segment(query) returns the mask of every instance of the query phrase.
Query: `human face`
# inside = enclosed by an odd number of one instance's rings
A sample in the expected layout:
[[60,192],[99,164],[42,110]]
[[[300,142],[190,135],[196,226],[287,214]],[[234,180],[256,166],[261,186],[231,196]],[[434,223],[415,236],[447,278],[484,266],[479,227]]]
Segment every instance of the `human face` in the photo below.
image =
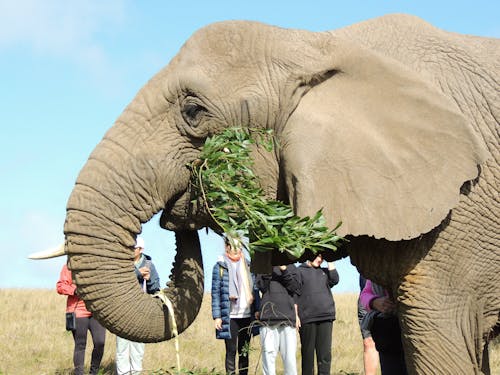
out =
[[134,248],[134,261],[137,261],[140,257],[141,253],[143,249],[139,247],[135,247],[137,248]]
[[226,244],[225,246],[225,250],[227,254],[232,255],[236,255],[242,251],[238,248],[233,248],[230,244]]
[[316,268],[320,267],[323,261],[323,257],[322,254],[318,254],[314,259],[314,260],[310,262],[311,266],[314,266],[312,267]]

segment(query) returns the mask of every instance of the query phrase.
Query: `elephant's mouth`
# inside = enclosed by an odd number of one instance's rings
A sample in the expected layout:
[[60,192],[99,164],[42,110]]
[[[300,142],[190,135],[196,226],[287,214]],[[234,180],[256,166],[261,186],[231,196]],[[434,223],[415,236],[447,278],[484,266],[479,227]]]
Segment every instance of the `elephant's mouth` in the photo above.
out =
[[217,232],[220,230],[217,225],[208,212],[206,207],[199,198],[193,196],[189,190],[174,197],[167,203],[162,212],[160,219],[160,226],[165,229],[173,231],[186,230],[197,230],[207,226]]

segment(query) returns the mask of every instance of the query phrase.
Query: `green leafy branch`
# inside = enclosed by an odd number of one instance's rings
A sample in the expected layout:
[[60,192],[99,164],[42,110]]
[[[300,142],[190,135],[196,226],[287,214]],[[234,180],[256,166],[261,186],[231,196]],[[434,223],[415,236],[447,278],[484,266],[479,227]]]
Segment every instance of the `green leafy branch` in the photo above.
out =
[[251,156],[252,145],[262,146],[268,151],[272,151],[274,145],[271,131],[252,131],[240,128],[228,128],[222,133],[207,139],[198,160],[192,163],[192,183],[196,197],[201,196],[208,211],[221,230],[230,238],[239,237],[238,232],[249,238],[248,250],[251,256],[257,251],[265,252],[275,249],[287,253],[292,259],[299,258],[307,249],[315,253],[327,251],[335,251],[344,239],[335,233],[341,222],[331,231],[327,226],[321,210],[312,217],[300,217],[295,214],[290,206],[279,201],[265,198],[257,178],[252,169],[253,162]]

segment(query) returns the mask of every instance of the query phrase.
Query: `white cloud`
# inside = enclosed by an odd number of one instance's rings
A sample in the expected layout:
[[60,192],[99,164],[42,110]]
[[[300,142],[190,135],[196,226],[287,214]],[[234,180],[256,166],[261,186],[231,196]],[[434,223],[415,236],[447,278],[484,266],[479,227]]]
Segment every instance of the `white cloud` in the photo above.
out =
[[53,58],[66,60],[87,72],[92,76],[94,81],[98,82],[104,77],[114,75],[112,64],[103,44],[103,40],[110,36],[125,23],[125,6],[123,0],[98,1],[92,0],[76,2],[70,2],[55,0],[20,0],[16,1],[0,1],[0,50],[25,51],[41,58]]
[[121,0],[102,2],[98,1],[66,2],[55,0],[40,1],[36,0],[19,0],[15,2],[6,1],[0,3],[0,45],[7,46],[18,44],[24,44],[39,52],[57,54],[71,54],[79,50],[95,49],[95,36],[102,29],[108,29],[120,24],[123,20],[124,8]]

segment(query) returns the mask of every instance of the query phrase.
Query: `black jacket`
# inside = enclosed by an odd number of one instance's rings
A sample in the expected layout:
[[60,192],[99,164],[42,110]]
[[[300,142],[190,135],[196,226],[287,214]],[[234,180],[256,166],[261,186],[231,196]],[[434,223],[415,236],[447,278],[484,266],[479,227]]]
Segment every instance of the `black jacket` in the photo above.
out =
[[332,270],[325,268],[315,268],[303,262],[297,269],[299,280],[300,288],[295,298],[298,308],[298,313],[302,324],[323,321],[331,321],[335,320],[335,307],[334,300],[332,295],[331,288],[339,282],[339,275],[336,269]]
[[283,323],[295,327],[296,320],[293,294],[297,291],[299,286],[296,268],[294,265],[288,265],[285,271],[280,270],[279,266],[274,266],[271,274],[261,274],[256,276],[256,285],[262,293],[260,315],[260,320],[265,323],[271,325]]

